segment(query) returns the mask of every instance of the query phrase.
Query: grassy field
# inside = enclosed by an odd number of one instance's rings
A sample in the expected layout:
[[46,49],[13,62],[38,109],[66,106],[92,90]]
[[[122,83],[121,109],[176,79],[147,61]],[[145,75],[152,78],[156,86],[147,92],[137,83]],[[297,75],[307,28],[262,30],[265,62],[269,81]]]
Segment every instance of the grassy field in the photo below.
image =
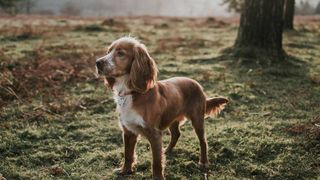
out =
[[[116,38],[130,34],[137,37],[147,45],[159,68],[159,80],[175,76],[185,76],[196,79],[202,84],[208,96],[227,96],[231,101],[219,117],[206,119],[206,129],[208,141],[210,166],[208,171],[201,170],[198,166],[199,143],[188,121],[182,128],[182,135],[173,153],[167,156],[165,172],[167,179],[320,179],[320,18],[304,20],[296,26],[296,30],[284,33],[284,48],[288,55],[287,60],[282,63],[269,63],[278,60],[267,57],[256,57],[256,63],[251,63],[246,59],[235,57],[223,50],[233,45],[237,31],[237,24],[212,18],[204,19],[153,18],[149,17],[134,18],[92,19],[30,17],[1,18],[0,23],[0,173],[7,179],[121,179],[124,177],[113,174],[113,169],[119,167],[123,159],[122,140],[111,92],[104,87],[100,79],[95,76],[95,59],[105,53],[106,47]],[[151,157],[150,146],[142,137],[137,148],[138,161],[135,174],[125,178],[132,179],[151,179]],[[168,144],[169,134],[165,133],[164,144]]]

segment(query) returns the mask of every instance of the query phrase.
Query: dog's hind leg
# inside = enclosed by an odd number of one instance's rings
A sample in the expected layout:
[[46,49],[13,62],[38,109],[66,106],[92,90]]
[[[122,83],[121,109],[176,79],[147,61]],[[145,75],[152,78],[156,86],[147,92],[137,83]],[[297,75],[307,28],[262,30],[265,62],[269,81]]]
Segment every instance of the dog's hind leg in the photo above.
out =
[[190,118],[190,119],[192,122],[192,126],[193,126],[199,140],[200,144],[200,159],[199,163],[202,167],[206,168],[208,167],[208,163],[207,146],[207,141],[205,133],[204,124],[204,116],[202,115],[197,115],[199,116],[192,115]]
[[169,144],[165,151],[165,153],[169,153],[173,151],[172,150],[175,146],[180,136],[180,132],[179,125],[180,121],[176,121],[173,123],[172,124],[169,129],[171,135],[171,139]]

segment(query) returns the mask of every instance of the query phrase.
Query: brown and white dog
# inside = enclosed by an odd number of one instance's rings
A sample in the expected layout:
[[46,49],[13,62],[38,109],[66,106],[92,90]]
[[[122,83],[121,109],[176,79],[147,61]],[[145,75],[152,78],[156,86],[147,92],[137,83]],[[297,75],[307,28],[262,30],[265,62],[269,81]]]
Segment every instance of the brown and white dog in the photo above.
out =
[[185,118],[190,119],[200,142],[200,165],[204,167],[208,167],[207,144],[204,127],[204,119],[206,115],[216,114],[223,109],[228,100],[224,98],[207,98],[200,84],[194,80],[183,77],[176,77],[160,81],[157,81],[157,69],[155,61],[151,58],[144,44],[131,37],[122,37],[111,44],[106,55],[100,58],[96,62],[96,67],[99,75],[103,76],[105,80],[105,84],[112,89],[114,93],[114,97],[120,117],[120,123],[123,129],[124,151],[125,160],[123,166],[116,172],[122,174],[129,174],[133,172],[133,167],[135,160],[135,148],[139,134],[145,137],[150,143],[153,157],[152,170],[154,179],[165,179],[163,171],[164,167],[164,162],[162,146],[162,131],[169,128],[171,135],[171,140],[165,152],[170,152],[176,144],[180,135],[179,126]]

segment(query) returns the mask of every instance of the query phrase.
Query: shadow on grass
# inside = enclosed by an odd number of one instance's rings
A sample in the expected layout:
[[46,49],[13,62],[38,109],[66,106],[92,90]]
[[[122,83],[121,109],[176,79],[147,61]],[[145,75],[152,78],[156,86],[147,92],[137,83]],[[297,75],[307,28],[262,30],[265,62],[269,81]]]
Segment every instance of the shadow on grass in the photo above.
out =
[[192,59],[188,60],[188,63],[193,64],[210,64],[215,61],[225,60],[231,57],[227,54],[223,54],[221,55],[216,57],[204,58],[200,58]]
[[[229,107],[233,110],[227,114],[234,113],[240,107],[246,106],[246,110],[253,111],[267,117],[261,117],[253,122],[260,123],[265,119],[276,119],[277,123],[270,122],[273,134],[280,137],[293,138],[293,144],[285,144],[278,142],[263,144],[256,142],[257,148],[251,152],[255,155],[250,163],[244,158],[240,156],[237,149],[229,149],[222,147],[218,144],[219,150],[215,150],[214,154],[216,157],[214,161],[215,165],[210,168],[219,170],[228,167],[236,173],[238,178],[257,178],[261,179],[272,178],[316,178],[315,168],[320,165],[315,160],[311,160],[305,153],[315,154],[319,154],[319,150],[313,147],[320,147],[319,138],[320,133],[314,132],[320,129],[314,126],[319,122],[311,119],[319,112],[319,104],[320,94],[317,90],[320,84],[312,79],[310,75],[310,64],[306,61],[296,56],[283,54],[283,59],[281,60],[267,53],[245,51],[246,54],[241,54],[238,49],[229,48],[223,51],[220,56],[212,58],[189,60],[194,64],[211,64],[217,61],[224,61],[228,67],[227,69],[239,86],[228,95],[233,100]],[[280,166],[276,168],[271,165],[273,163],[277,164],[279,158],[283,160]],[[250,115],[243,113],[242,119],[247,118],[251,119]],[[262,111],[268,111],[268,114],[263,115]],[[299,125],[292,121],[300,120]],[[297,133],[290,135],[292,131]],[[277,173],[270,173],[271,170]]]
[[24,32],[24,33],[17,35],[13,35],[4,37],[0,40],[5,41],[12,41],[16,42],[28,40],[33,40],[42,38],[39,36],[41,35],[35,35],[29,32]]

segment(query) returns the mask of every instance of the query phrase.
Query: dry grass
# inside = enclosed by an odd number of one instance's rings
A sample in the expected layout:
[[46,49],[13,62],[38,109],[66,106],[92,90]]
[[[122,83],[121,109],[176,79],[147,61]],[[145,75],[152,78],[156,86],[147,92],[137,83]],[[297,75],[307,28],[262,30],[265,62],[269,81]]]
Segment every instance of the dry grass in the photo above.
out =
[[[222,51],[233,44],[236,35],[235,18],[222,20],[212,18],[192,19],[152,17],[101,19],[89,19],[58,17],[20,17],[15,18],[1,17],[0,28],[0,71],[0,176],[9,179],[47,179],[51,178],[94,179],[124,179],[112,172],[123,160],[122,141],[111,93],[106,89],[95,75],[94,63],[96,58],[103,54],[108,44],[118,37],[130,34],[137,37],[146,44],[159,67],[159,79],[177,76],[186,76],[198,80],[203,86],[209,96],[227,96],[232,101],[218,118],[206,120],[210,165],[208,171],[201,170],[197,165],[199,145],[189,121],[182,127],[182,136],[172,155],[167,156],[166,178],[174,179],[318,179],[320,174],[319,153],[320,145],[319,141],[320,87],[320,45],[318,19],[299,22],[295,31],[285,33],[284,46],[289,55],[288,62],[275,65],[248,63],[247,59],[232,57]],[[127,179],[151,179],[151,157],[149,144],[143,137],[137,148],[138,157],[137,172]],[[271,57],[257,57],[261,61]],[[168,135],[163,142],[168,144]]]

